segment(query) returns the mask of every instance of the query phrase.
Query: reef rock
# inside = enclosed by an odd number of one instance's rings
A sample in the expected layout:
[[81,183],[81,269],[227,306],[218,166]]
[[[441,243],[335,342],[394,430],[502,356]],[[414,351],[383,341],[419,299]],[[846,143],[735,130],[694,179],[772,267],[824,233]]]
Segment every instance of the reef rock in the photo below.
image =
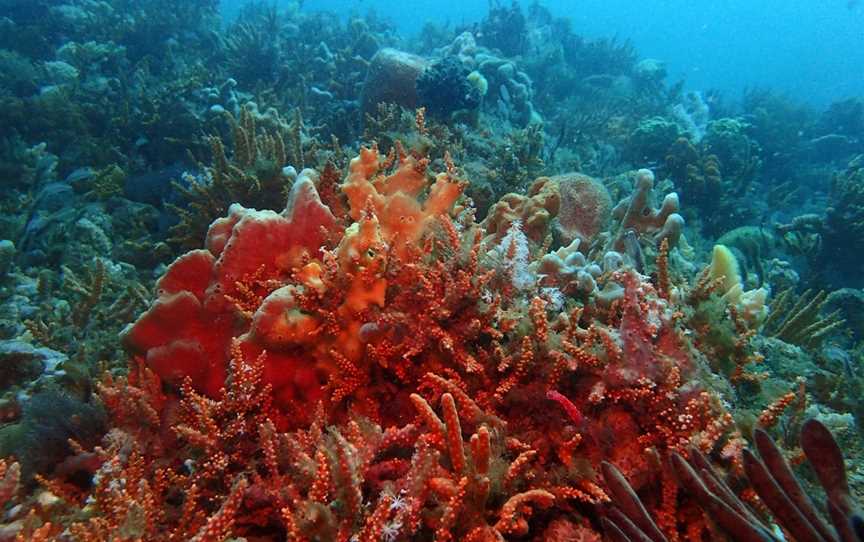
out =
[[0,280],[6,277],[10,270],[11,270],[16,252],[15,246],[13,242],[9,240],[0,240]]
[[6,389],[15,384],[24,384],[39,377],[44,374],[56,374],[61,364],[67,360],[67,355],[46,347],[35,347],[30,343],[20,340],[5,340],[0,342],[0,384]]

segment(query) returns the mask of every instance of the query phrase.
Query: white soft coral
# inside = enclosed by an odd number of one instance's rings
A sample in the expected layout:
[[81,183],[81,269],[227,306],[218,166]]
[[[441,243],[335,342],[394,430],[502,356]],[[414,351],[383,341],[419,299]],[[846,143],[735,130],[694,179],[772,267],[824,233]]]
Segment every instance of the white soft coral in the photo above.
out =
[[518,290],[523,291],[531,288],[534,284],[534,275],[529,269],[529,251],[528,240],[523,231],[521,222],[515,219],[497,247],[497,252],[504,270],[510,275],[513,286]]

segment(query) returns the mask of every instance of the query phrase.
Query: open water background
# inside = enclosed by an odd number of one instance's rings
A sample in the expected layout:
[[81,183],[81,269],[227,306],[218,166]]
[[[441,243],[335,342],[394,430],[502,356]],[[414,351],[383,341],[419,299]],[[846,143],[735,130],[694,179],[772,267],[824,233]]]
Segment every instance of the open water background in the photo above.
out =
[[[838,99],[864,94],[864,0],[548,0],[541,3],[554,14],[571,18],[575,32],[590,37],[616,37],[631,40],[642,58],[655,58],[666,62],[671,81],[683,78],[691,90],[719,89],[733,98],[749,87],[770,88],[797,100],[821,106]],[[480,21],[488,11],[489,0],[305,0],[304,10],[330,10],[345,15],[373,10],[406,35],[416,34],[429,21],[440,24],[462,25]],[[224,10],[230,18],[243,0],[223,0]],[[531,2],[525,1],[521,4],[525,9]]]

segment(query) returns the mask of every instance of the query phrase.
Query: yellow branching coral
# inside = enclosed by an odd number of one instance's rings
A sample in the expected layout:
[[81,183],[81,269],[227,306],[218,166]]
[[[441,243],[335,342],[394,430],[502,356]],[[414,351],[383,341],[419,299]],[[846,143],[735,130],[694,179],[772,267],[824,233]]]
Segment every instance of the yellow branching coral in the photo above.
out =
[[[187,202],[186,206],[169,205],[179,218],[179,222],[171,228],[172,241],[184,247],[196,245],[206,232],[211,222],[224,214],[232,203],[239,203],[245,206],[266,209],[282,203],[293,181],[292,177],[282,173],[291,158],[294,165],[302,168],[304,155],[301,140],[294,140],[292,125],[279,121],[260,127],[257,118],[264,118],[251,103],[241,109],[238,119],[226,113],[232,131],[233,153],[230,159],[226,152],[225,143],[217,136],[208,137],[212,156],[210,165],[199,164],[200,175],[185,174],[182,182],[174,182],[173,186]],[[286,146],[285,135],[291,144]]]
[[796,298],[791,289],[780,293],[772,304],[771,311],[764,323],[764,327],[768,336],[772,336],[791,344],[795,344],[807,348],[817,348],[829,333],[834,331],[845,323],[838,310],[823,316],[822,312],[827,295],[825,291],[814,292],[809,289]]

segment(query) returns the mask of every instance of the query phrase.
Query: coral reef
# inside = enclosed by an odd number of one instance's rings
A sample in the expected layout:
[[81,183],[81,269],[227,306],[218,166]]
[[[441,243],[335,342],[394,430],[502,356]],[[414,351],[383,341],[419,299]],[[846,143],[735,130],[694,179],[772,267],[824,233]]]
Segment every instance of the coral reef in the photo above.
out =
[[479,78],[483,76],[476,72],[469,72],[457,58],[450,56],[427,67],[416,81],[418,101],[430,114],[440,117],[444,117],[459,110],[470,110],[478,108],[484,94],[483,87],[488,87],[488,84],[473,82],[469,77]]
[[[0,22],[0,160],[0,540],[401,541],[614,540],[855,540],[862,483],[864,308],[860,268],[864,225],[861,98],[843,99],[822,109],[752,89],[739,100],[668,83],[664,61],[641,57],[628,41],[578,35],[572,18],[558,18],[540,4],[490,2],[486,18],[453,26],[428,25],[412,38],[373,14],[328,14],[298,2],[248,2],[230,16],[213,0],[13,1]],[[822,486],[829,498],[826,507],[806,503]]]
[[[144,514],[135,536],[152,540],[160,533],[202,537],[264,529],[298,539],[379,535],[389,529],[397,536],[484,539],[551,532],[565,521],[589,533],[592,514],[584,507],[610,499],[596,475],[603,460],[615,462],[637,485],[650,484],[657,474],[643,449],[662,455],[694,445],[709,452],[728,440],[731,419],[718,394],[697,379],[708,367],[699,345],[682,332],[668,282],[658,290],[647,278],[625,267],[592,273],[588,296],[559,308],[570,270],[549,271],[551,260],[578,267],[578,240],[566,252],[520,254],[520,219],[509,219],[507,236],[496,237],[503,224],[478,224],[460,199],[465,185],[452,161],[431,179],[426,158],[402,152],[384,158],[372,147],[353,159],[332,208],[321,202],[312,169],[300,173],[282,214],[234,206],[209,228],[205,250],[194,250],[176,259],[156,286],[157,300],[123,335],[135,361],[128,380],[107,379],[99,388],[114,428],[94,454],[96,508],[69,529],[94,538],[129,521],[130,514]],[[44,483],[74,511],[86,494],[62,472]],[[150,465],[190,463],[201,466],[164,484]],[[180,515],[159,508],[171,491],[186,495]],[[143,480],[140,484],[111,487],[117,477]],[[659,229],[669,216],[648,220]],[[620,225],[636,226],[623,215]],[[541,178],[540,187],[557,184]],[[672,239],[662,238],[664,252]]]
[[864,155],[860,155],[849,164],[847,170],[835,178],[831,192],[831,205],[826,212],[823,237],[824,247],[824,257],[830,258],[840,267],[846,269],[860,268],[861,260],[860,241],[864,232]]

